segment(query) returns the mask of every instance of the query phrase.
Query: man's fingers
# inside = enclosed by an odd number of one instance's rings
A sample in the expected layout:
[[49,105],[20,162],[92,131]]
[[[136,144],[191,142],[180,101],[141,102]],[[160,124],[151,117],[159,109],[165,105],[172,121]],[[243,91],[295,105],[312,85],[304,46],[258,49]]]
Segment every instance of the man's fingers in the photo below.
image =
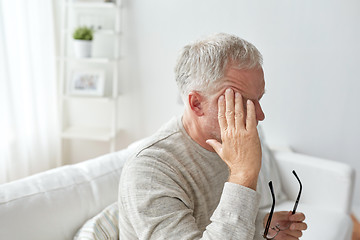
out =
[[228,127],[233,128],[234,128],[235,124],[234,115],[235,115],[234,98],[234,92],[232,89],[228,89],[225,91],[226,107],[226,112],[225,114],[227,122]]
[[225,98],[223,95],[219,97],[218,102],[218,118],[220,129],[223,130],[227,128],[227,123],[225,115]]
[[[298,240],[303,235],[303,231],[307,229],[307,224],[301,221],[305,220],[305,216],[303,213],[299,212],[293,215],[291,211],[281,211],[279,212],[275,212],[273,216],[273,219],[275,223],[280,225],[280,229],[284,229],[279,232],[275,239],[278,240],[294,240],[294,239]],[[267,216],[263,219],[267,219],[268,215],[265,215]]]
[[297,222],[301,222],[305,220],[305,215],[303,213],[299,212],[298,212],[294,214],[289,216],[289,220],[292,221]]
[[247,100],[247,111],[246,124],[246,128],[247,130],[256,128],[257,124],[256,120],[255,107],[254,103],[250,100]]
[[293,230],[297,230],[302,231],[307,229],[307,224],[303,222],[296,222],[291,224],[289,229],[295,231]]
[[284,230],[280,231],[280,234],[275,238],[280,240],[283,239],[289,240],[292,239],[298,239],[303,236],[303,231],[307,229],[307,227],[306,223],[300,222],[302,223],[293,223],[291,224],[289,229]]
[[290,220],[291,212],[287,211],[278,211],[276,212],[275,213],[277,222],[278,221],[286,221],[286,222]]
[[297,230],[295,231],[291,231],[287,234],[293,237],[298,238],[302,237],[303,234],[302,231]]
[[279,240],[300,240],[298,239],[302,236],[302,232],[300,231],[292,231],[286,230],[284,231],[280,231],[279,235],[274,239]]
[[221,155],[221,153],[220,155],[222,147],[221,142],[220,144],[217,140],[213,139],[209,139],[205,141],[207,142],[206,143],[212,147],[217,153],[220,157]]
[[241,94],[238,92],[236,92],[235,95],[235,124],[236,128],[244,128],[245,121],[244,120],[245,115],[244,112],[243,100]]

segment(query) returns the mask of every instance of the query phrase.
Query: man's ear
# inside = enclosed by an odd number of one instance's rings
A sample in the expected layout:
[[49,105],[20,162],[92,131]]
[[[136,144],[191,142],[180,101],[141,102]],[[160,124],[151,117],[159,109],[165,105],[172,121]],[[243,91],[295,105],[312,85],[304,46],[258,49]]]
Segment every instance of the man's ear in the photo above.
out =
[[203,104],[204,98],[202,95],[195,91],[193,91],[188,94],[188,102],[189,106],[193,113],[197,115],[198,116],[203,116],[204,114]]

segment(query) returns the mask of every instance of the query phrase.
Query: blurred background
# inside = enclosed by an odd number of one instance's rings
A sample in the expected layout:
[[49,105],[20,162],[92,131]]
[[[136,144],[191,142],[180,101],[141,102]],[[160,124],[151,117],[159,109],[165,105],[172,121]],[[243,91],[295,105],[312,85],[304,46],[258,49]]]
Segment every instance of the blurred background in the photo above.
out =
[[[357,94],[360,87],[359,69],[360,41],[360,2],[355,0],[334,1],[330,0],[304,1],[186,0],[138,0],[115,2],[91,1],[0,0],[0,168],[1,182],[6,182],[57,166],[79,162],[122,148],[135,141],[151,134],[172,117],[182,113],[182,105],[179,101],[173,71],[178,52],[184,45],[202,36],[218,32],[235,34],[253,43],[263,55],[266,86],[266,93],[261,102],[267,119],[262,123],[267,141],[272,146],[287,146],[297,152],[347,163],[359,172],[360,127],[356,123],[360,117]],[[86,25],[94,30],[91,57],[76,57],[72,41],[75,28]],[[79,74],[84,78],[92,76],[97,84],[96,93],[82,89],[76,95],[71,84]],[[360,206],[360,183],[357,177],[355,188],[354,207]]]

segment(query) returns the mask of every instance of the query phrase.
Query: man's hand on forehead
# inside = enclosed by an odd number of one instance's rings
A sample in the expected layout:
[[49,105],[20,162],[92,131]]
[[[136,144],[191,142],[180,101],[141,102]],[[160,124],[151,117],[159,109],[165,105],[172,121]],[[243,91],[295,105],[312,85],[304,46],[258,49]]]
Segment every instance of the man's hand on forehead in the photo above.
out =
[[[232,91],[232,94],[234,94],[234,99],[236,99],[236,95],[240,95],[238,96],[241,97],[243,109],[245,116],[246,117],[247,108],[247,100],[249,100],[250,99],[246,97],[237,89],[232,87],[228,87],[224,89],[222,95],[219,96],[218,100],[219,102],[219,98],[222,96],[226,97],[226,93],[227,91],[230,92]],[[233,101],[228,98],[229,102],[230,100],[229,104],[235,104],[235,100]],[[225,106],[227,104],[226,100],[225,102]],[[246,118],[245,119],[244,117],[244,122],[246,119]],[[235,108],[234,106],[234,110],[235,112]],[[239,110],[241,110],[240,108]],[[219,105],[218,106],[219,108]]]
[[217,153],[228,166],[230,171],[229,183],[230,182],[236,183],[253,189],[256,189],[257,180],[261,165],[261,149],[260,142],[257,130],[257,123],[254,103],[250,100],[246,100],[246,108],[244,107],[243,98],[240,93],[229,88],[225,91],[225,95],[221,95],[218,100],[218,119],[221,132],[221,143],[214,139],[210,139],[206,141]]

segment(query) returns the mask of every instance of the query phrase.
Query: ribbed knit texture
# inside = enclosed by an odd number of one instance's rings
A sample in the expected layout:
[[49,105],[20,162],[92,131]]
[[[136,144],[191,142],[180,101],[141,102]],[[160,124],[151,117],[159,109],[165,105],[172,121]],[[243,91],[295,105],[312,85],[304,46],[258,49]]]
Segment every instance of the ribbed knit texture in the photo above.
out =
[[[271,201],[267,187],[260,188],[265,191],[262,201],[259,193],[245,187],[235,184],[226,182],[229,174],[227,165],[220,159],[218,155],[203,148],[189,137],[182,125],[181,118],[172,120],[156,133],[145,141],[125,164],[121,177],[119,188],[119,217],[120,239],[226,239],[247,240],[257,238],[262,227],[262,219],[256,219],[261,201],[266,210],[260,213],[258,217],[263,218]],[[259,181],[262,185],[277,172],[272,169],[268,170],[261,169],[263,175]],[[259,225],[255,232],[255,224]],[[267,163],[268,167],[272,168],[271,164]]]

